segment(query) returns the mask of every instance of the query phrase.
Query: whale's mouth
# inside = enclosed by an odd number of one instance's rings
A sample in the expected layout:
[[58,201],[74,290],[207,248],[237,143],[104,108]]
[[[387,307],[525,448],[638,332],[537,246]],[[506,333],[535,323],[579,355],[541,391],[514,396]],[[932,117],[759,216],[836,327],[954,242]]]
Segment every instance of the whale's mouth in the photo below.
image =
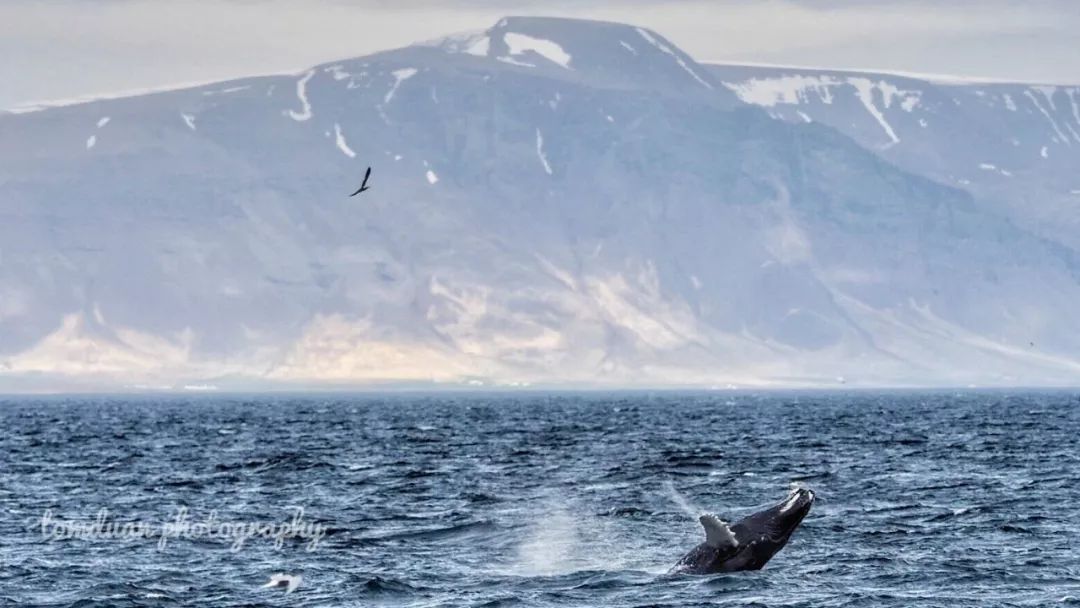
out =
[[813,491],[803,488],[796,488],[782,502],[762,513],[763,516],[761,520],[772,533],[771,535],[778,539],[788,537],[800,524],[809,511],[815,499]]
[[815,497],[813,491],[805,488],[795,488],[783,502],[778,505],[779,514],[785,514],[793,510],[808,509],[814,501]]

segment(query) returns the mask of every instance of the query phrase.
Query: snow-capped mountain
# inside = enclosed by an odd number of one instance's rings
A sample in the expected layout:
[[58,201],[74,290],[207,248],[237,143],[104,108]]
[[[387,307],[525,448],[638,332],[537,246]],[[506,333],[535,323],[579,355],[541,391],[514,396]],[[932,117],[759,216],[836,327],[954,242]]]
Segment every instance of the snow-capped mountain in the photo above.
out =
[[819,122],[833,127],[902,168],[969,191],[1025,228],[1069,244],[1073,248],[1080,247],[1080,85],[1070,86],[968,82],[941,77],[934,79],[886,74],[776,67],[709,65],[710,72],[743,101],[761,107],[777,118],[794,122]]
[[[0,115],[0,388],[22,389],[402,383],[651,385],[1072,384],[1080,371],[1079,258],[1072,244],[1018,221],[1019,209],[889,156],[909,137],[906,122],[881,114],[900,143],[871,142],[820,117],[793,121],[782,103],[760,108],[764,93],[719,68],[702,66],[654,31],[630,26],[558,19],[507,18],[488,30],[321,66],[295,75],[250,78],[195,88]],[[351,198],[369,165],[374,168],[369,191]],[[894,94],[887,108],[921,107]],[[869,113],[860,100],[849,120]]]

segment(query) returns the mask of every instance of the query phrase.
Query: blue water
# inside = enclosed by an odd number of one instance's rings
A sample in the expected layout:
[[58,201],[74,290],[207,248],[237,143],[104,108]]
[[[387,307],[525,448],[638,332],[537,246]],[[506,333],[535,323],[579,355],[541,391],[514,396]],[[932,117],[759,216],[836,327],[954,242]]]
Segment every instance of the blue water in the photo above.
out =
[[[1076,393],[1006,394],[712,394],[705,395],[645,394],[527,396],[499,395],[146,398],[45,398],[0,400],[0,606],[948,606],[1060,606],[1080,604],[1080,398]],[[783,498],[793,482],[815,489],[819,500],[789,544],[761,571],[701,577],[666,575],[672,563],[704,537],[692,515],[703,508],[730,519]],[[154,538],[45,538],[41,520],[90,522],[105,508],[107,521],[164,524],[183,506],[193,520],[285,523],[303,506],[303,521],[326,528],[313,552],[306,538],[250,539],[236,552],[224,538],[172,538],[161,550]],[[294,593],[259,587],[278,571],[304,577]]]

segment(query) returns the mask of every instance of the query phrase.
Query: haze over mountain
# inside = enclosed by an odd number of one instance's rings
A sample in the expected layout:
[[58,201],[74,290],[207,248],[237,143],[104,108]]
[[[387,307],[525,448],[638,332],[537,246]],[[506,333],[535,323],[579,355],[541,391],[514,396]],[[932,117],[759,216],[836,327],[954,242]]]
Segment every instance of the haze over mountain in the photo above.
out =
[[[245,79],[174,91],[0,115],[0,390],[29,390],[214,385],[224,387],[353,386],[388,383],[639,386],[1075,384],[1080,368],[1080,246],[1075,228],[1080,186],[1075,174],[1080,148],[1080,88],[941,83],[886,75],[699,64],[655,31],[618,24],[543,18],[506,18],[488,30],[316,67],[302,74]],[[351,199],[368,166],[374,167],[370,191]]]

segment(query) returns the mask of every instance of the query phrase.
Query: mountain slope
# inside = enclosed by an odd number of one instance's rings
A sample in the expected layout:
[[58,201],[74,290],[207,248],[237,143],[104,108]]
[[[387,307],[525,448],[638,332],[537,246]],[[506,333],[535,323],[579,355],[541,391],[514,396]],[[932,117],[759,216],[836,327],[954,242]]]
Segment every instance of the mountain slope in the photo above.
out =
[[[739,101],[735,92],[656,33],[624,25],[510,17],[488,31],[321,66],[294,76],[254,78],[185,90],[0,116],[0,385],[18,388],[214,385],[239,386],[440,382],[445,383],[639,385],[1017,384],[1069,383],[1080,369],[1080,333],[1071,310],[1080,293],[1080,268],[1073,250],[1004,219],[968,193],[897,168],[827,125],[786,123]],[[368,166],[374,167],[370,191],[350,199]]]
[[817,121],[837,129],[906,170],[970,191],[991,207],[1032,231],[1063,242],[1074,249],[1080,247],[1080,139],[1080,86],[1042,85],[937,81],[888,74],[778,67],[712,65],[708,70],[744,102],[762,107],[774,117],[791,122]]

